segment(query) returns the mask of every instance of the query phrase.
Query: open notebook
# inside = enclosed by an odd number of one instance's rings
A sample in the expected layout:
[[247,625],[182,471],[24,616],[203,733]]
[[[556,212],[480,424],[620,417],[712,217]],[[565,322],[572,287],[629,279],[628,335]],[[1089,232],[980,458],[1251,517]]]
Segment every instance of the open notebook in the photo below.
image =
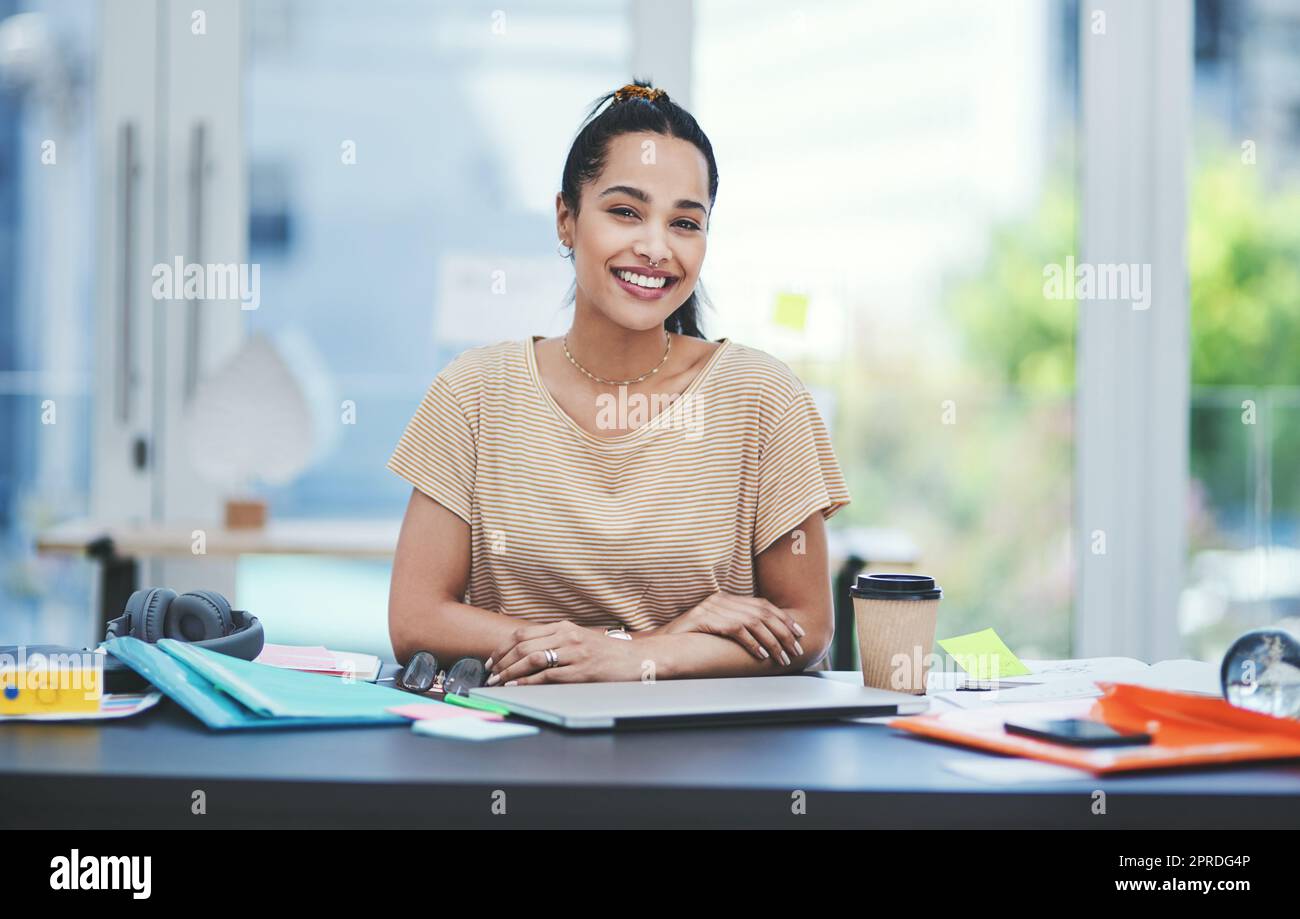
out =
[[388,707],[409,704],[413,696],[400,690],[361,681],[345,681],[335,676],[295,671],[239,659],[171,639],[162,639],[154,645],[129,636],[106,641],[103,647],[212,729],[267,728],[334,725],[410,724],[406,718],[387,711]]

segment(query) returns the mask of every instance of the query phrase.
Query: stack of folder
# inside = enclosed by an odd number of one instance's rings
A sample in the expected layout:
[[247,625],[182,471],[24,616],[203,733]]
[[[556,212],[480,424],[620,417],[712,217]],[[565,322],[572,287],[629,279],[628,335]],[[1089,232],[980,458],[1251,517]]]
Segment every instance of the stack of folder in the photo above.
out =
[[212,729],[272,728],[306,726],[407,724],[409,720],[386,709],[411,703],[412,695],[403,691],[358,680],[343,680],[335,676],[297,671],[239,659],[171,639],[161,639],[154,645],[129,636],[106,641],[103,647]]
[[[1108,681],[1097,681],[1101,698],[987,707],[892,719],[888,725],[913,733],[967,746],[1081,768],[1099,774],[1201,765],[1300,758],[1300,721],[1277,717],[1236,707],[1220,698]],[[1017,722],[1051,718],[1084,718],[1103,722],[1120,732],[1152,734],[1150,744],[1100,748],[1079,748],[1005,732],[1004,721],[1013,716]]]

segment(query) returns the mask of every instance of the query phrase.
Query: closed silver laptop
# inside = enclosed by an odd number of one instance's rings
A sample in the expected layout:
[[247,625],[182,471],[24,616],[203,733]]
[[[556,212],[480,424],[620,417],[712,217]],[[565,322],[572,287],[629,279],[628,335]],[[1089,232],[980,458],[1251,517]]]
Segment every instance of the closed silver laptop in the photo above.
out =
[[608,682],[472,688],[470,697],[500,704],[513,714],[570,729],[581,730],[658,726],[823,720],[843,717],[917,714],[928,709],[927,697],[870,688],[808,675],[667,680],[648,682]]

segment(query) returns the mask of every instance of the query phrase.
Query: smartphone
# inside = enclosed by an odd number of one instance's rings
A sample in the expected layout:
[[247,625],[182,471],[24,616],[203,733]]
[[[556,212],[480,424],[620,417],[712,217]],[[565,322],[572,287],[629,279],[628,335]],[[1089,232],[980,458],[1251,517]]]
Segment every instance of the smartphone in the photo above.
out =
[[1101,747],[1150,744],[1152,740],[1151,735],[1143,733],[1122,734],[1102,722],[1083,719],[1062,719],[1022,723],[1004,722],[1006,732],[1050,742],[1080,747]]

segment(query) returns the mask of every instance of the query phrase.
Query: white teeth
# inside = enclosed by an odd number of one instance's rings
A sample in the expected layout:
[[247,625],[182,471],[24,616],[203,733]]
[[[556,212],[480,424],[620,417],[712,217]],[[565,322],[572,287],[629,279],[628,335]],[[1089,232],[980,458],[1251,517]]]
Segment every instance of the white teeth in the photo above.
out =
[[627,282],[635,284],[642,287],[655,289],[661,288],[666,284],[668,279],[663,277],[653,278],[625,271],[617,271],[616,275]]

